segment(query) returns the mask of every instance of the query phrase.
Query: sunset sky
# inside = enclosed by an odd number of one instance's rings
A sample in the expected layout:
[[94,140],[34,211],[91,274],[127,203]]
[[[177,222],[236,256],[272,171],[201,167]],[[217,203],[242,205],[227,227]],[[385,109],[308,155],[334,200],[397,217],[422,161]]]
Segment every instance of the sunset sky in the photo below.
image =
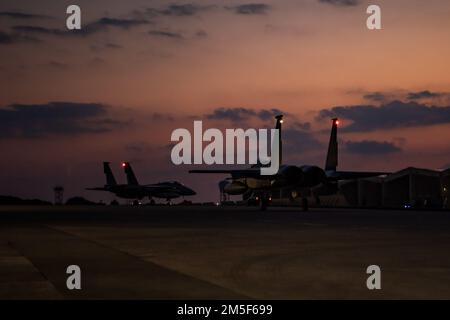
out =
[[[193,167],[173,165],[170,161],[170,133],[177,128],[192,128],[194,120],[203,120],[204,127],[234,128],[273,127],[273,115],[282,112],[286,115],[284,161],[294,165],[313,164],[323,167],[332,117],[339,116],[343,122],[339,132],[340,150],[340,170],[397,170],[411,166],[435,169],[450,167],[450,2],[446,0],[373,0],[277,0],[258,2],[205,0],[190,2],[139,0],[70,1],[52,0],[29,1],[1,0],[0,8],[0,194],[52,200],[52,186],[59,183],[66,188],[66,198],[77,195],[96,200],[111,200],[112,196],[84,191],[85,187],[104,185],[102,161],[110,161],[118,181],[126,181],[119,162],[126,160],[131,162],[141,183],[152,183],[165,180],[179,180],[198,192],[194,200],[218,200],[218,176],[192,176],[186,172]],[[66,6],[78,4],[82,11],[82,30],[77,32],[66,30]],[[382,11],[382,30],[369,31],[366,26],[368,4],[378,4]]]

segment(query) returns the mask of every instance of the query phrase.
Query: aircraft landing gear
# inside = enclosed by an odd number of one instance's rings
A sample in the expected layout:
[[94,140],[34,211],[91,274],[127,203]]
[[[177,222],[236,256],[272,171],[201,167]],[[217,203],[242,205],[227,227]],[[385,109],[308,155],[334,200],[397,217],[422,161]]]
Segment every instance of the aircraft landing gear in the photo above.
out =
[[270,195],[268,194],[264,194],[260,196],[260,211],[266,211],[271,201],[272,200]]

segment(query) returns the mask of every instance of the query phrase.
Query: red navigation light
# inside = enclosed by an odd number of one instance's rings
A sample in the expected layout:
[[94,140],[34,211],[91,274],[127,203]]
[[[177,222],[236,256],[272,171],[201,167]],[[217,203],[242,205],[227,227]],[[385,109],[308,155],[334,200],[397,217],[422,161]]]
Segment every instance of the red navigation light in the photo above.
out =
[[126,167],[126,162],[122,162],[122,167]]
[[338,120],[336,120],[335,123],[338,127],[340,123],[340,121]]

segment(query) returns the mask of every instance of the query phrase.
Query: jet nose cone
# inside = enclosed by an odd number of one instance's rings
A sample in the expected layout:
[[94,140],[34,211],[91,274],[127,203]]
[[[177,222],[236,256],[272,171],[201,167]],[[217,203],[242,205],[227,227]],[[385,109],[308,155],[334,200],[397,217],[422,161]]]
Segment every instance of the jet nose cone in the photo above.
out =
[[186,191],[187,195],[192,196],[196,195],[196,192],[193,190],[189,188],[186,188]]

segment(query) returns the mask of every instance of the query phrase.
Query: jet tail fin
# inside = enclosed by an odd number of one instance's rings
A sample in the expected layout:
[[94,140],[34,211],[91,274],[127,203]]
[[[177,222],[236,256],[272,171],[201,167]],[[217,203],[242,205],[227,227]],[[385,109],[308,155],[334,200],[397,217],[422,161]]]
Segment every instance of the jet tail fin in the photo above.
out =
[[339,122],[337,118],[333,118],[332,121],[332,128],[330,138],[327,155],[325,167],[325,171],[336,171],[338,164],[338,150],[337,133],[337,129]]
[[[281,165],[282,163],[282,139],[281,132],[283,120],[283,115],[277,115],[276,117],[275,115],[276,122],[275,129],[278,130],[278,159],[278,164]],[[269,164],[265,164],[263,165],[260,160],[259,158],[257,164],[252,165],[251,168],[259,168],[266,167],[270,166],[270,162]],[[271,146],[271,158],[273,157],[273,153],[275,149],[274,145],[275,143],[275,138],[271,137],[272,141]]]
[[104,162],[103,164],[105,176],[106,176],[106,185],[110,186],[114,186],[118,184],[117,183],[112,171],[110,167],[110,163],[108,162]]
[[328,179],[332,181],[343,180],[363,179],[364,178],[376,177],[391,174],[388,172],[366,172],[344,171],[337,171],[338,161],[338,148],[337,133],[337,129],[339,122],[338,118],[332,118],[332,127],[327,156],[325,167],[326,174]]
[[127,180],[128,185],[139,185],[139,184],[131,166],[129,162],[123,162],[122,165],[126,174]]
[[279,165],[282,165],[283,161],[282,163],[282,129],[283,119],[283,115],[279,115],[275,117],[277,121],[276,120],[276,125],[275,129],[278,129],[279,131],[279,135],[278,139],[279,147],[278,151],[279,155],[278,154],[279,158]]

